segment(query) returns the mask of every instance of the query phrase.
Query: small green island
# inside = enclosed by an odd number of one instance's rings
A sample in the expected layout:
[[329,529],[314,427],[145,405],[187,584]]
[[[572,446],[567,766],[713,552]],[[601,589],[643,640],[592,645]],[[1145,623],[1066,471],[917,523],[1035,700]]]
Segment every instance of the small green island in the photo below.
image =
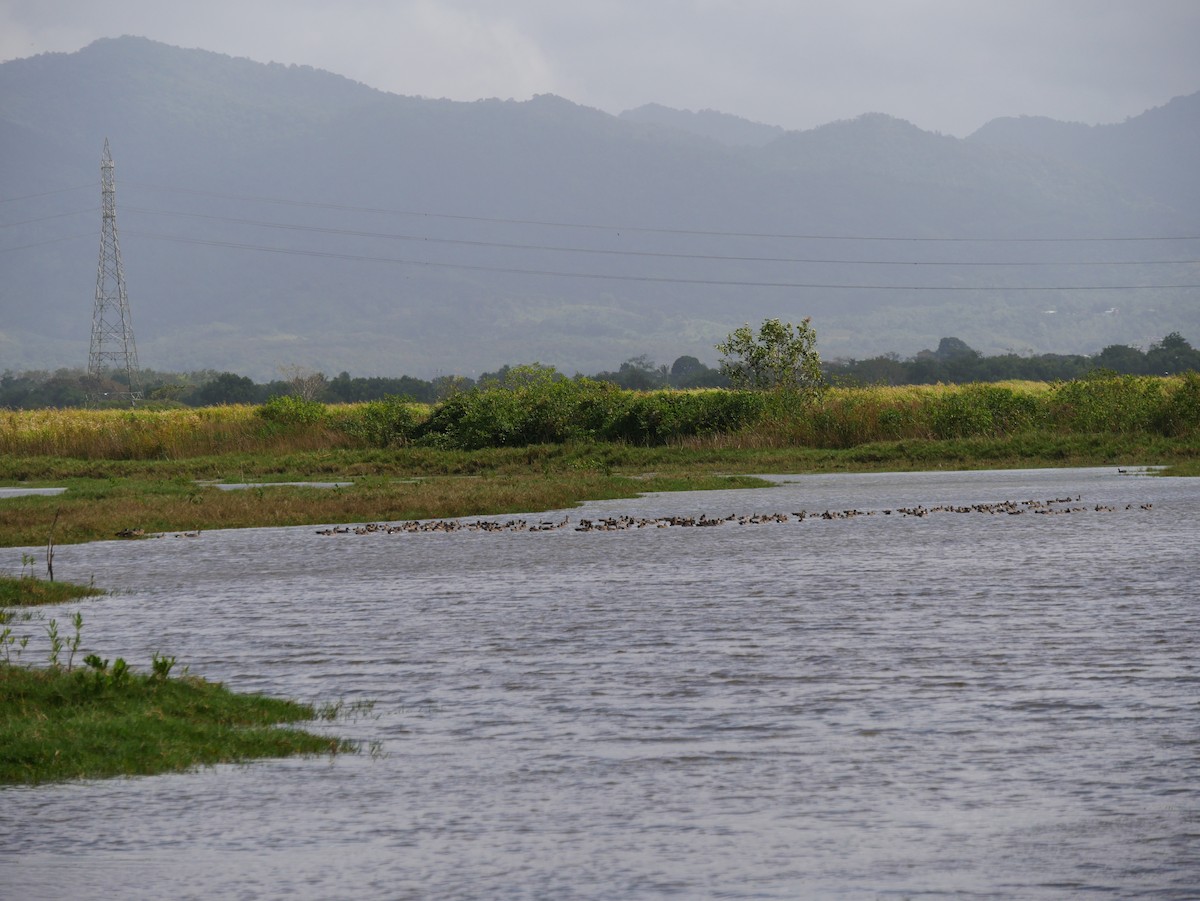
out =
[[[355,752],[354,742],[278,726],[333,716],[336,708],[323,710],[292,701],[231,692],[225,686],[186,674],[172,676],[175,658],[155,654],[149,672],[136,672],[121,658],[111,661],[90,653],[81,661],[76,659],[82,640],[83,616],[76,611],[66,627],[53,618],[43,625],[27,608],[104,594],[96,587],[0,574],[0,728],[0,784],[30,784],[71,779],[145,775],[189,770],[198,766],[247,761],[260,758]],[[33,653],[29,643],[35,629],[49,638],[49,666],[26,665],[25,658]]]

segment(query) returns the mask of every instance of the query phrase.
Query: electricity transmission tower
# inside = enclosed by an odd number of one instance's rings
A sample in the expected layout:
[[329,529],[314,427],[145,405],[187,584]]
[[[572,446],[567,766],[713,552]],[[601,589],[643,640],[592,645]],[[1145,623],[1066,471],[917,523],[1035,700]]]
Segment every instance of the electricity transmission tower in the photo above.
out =
[[114,372],[124,372],[129,390],[115,393],[117,398],[128,398],[132,406],[142,396],[138,372],[138,363],[127,297],[123,266],[121,259],[116,222],[114,164],[106,137],[101,163],[102,217],[101,240],[97,275],[88,371],[94,387],[93,401],[115,395],[110,391],[106,396],[98,389],[102,379]]

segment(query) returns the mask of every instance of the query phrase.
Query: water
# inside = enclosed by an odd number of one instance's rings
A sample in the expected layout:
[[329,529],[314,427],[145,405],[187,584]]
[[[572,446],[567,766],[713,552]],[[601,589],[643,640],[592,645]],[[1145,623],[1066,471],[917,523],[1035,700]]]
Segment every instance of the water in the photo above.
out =
[[[57,548],[56,575],[118,589],[115,596],[83,604],[87,649],[145,665],[158,650],[231,687],[318,702],[375,700],[373,715],[327,727],[376,750],[359,756],[260,762],[173,776],[0,789],[0,897],[30,899],[78,897],[560,899],[666,898],[1200,897],[1200,610],[1196,590],[1200,481],[1119,474],[1115,469],[791,477],[766,490],[679,494],[591,504],[570,512],[573,523],[585,517],[861,511],[1071,498],[1072,514],[899,513],[714,528],[319,536],[314,528],[251,530]],[[17,569],[22,549],[0,551],[0,568]]]
[[51,496],[60,494],[66,491],[66,488],[40,488],[18,487],[0,487],[0,499],[28,496],[37,495],[46,495]]

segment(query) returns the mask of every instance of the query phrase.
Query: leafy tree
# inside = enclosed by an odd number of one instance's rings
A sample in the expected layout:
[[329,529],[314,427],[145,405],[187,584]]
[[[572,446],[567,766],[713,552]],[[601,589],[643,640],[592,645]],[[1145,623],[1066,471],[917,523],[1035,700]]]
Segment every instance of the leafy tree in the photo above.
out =
[[942,337],[939,342],[938,349],[932,353],[939,361],[946,361],[958,359],[978,360],[982,355],[957,337]]
[[1146,371],[1146,363],[1145,354],[1137,348],[1130,346],[1113,344],[1106,347],[1094,358],[1093,363],[1096,368],[1108,369],[1118,373],[1129,374],[1140,374]]
[[621,364],[617,372],[602,372],[594,376],[595,380],[610,383],[629,390],[649,390],[661,388],[668,384],[669,373],[666,366],[658,366],[644,354],[627,360]]
[[831,378],[842,384],[852,385],[856,384],[889,385],[905,384],[909,379],[908,364],[902,362],[897,354],[893,352],[864,360],[852,360],[836,362],[827,367]]
[[621,378],[621,384],[625,387],[637,390],[646,390],[664,387],[667,381],[668,373],[666,366],[658,366],[645,355],[641,355],[630,359],[622,363],[619,370]]
[[229,372],[224,372],[197,390],[193,396],[196,403],[206,406],[215,405],[253,403],[257,398],[257,387],[251,379]]
[[672,383],[677,384],[690,378],[708,369],[700,360],[693,356],[684,355],[677,358],[671,366],[670,375]]
[[670,385],[677,388],[723,387],[729,383],[719,370],[708,367],[694,356],[681,356],[675,360],[670,369],[669,380]]
[[777,319],[766,319],[756,334],[747,323],[734,331],[716,347],[723,355],[721,371],[736,388],[804,393],[816,393],[824,384],[819,355],[816,349],[816,334],[808,317],[798,324],[784,323]]
[[[542,385],[555,381],[566,380],[566,376],[558,371],[555,367],[537,362],[513,366],[506,364],[494,373],[485,372],[478,378],[478,385],[483,388],[498,388],[514,390],[535,385]],[[465,381],[459,390],[468,390],[471,386]]]
[[325,393],[326,398],[333,403],[352,403],[382,400],[398,397],[406,397],[419,402],[432,402],[435,398],[434,388],[431,382],[409,376],[393,377],[352,377],[345,370],[328,382]]
[[1192,370],[1200,370],[1200,351],[1193,349],[1189,342],[1178,332],[1172,332],[1150,347],[1146,354],[1147,371],[1151,374],[1177,374]]

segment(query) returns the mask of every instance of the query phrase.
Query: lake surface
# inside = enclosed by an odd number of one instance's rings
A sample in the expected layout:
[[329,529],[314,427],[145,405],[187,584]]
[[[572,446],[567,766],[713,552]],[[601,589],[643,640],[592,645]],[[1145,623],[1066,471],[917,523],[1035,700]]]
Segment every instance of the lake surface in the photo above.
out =
[[[84,610],[86,648],[145,667],[157,650],[230,687],[317,702],[374,700],[372,714],[320,728],[363,741],[374,753],[221,767],[184,775],[0,789],[0,897],[25,899],[106,898],[650,899],[655,898],[1200,898],[1200,481],[1117,473],[1116,469],[783,477],[770,489],[659,495],[585,505],[561,529],[317,535],[315,527],[206,532],[198,536],[56,548],[56,575],[116,589],[117,595],[58,610]],[[787,522],[576,532],[579,519],[789,513]],[[934,512],[1010,501],[1023,513]],[[3,549],[0,569],[19,570],[22,549]],[[1052,501],[1059,513],[1041,514],[1023,501]]]

